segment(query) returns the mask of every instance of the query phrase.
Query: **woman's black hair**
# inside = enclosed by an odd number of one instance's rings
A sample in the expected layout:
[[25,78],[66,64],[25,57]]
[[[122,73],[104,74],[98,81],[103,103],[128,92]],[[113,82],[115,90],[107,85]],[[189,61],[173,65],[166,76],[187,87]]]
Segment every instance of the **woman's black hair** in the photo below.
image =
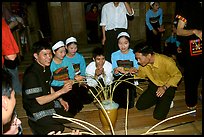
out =
[[2,69],[2,96],[7,96],[9,99],[11,96],[11,92],[13,91],[12,78],[10,73],[4,69]]
[[143,42],[140,42],[134,46],[133,52],[135,55],[136,52],[141,53],[145,56],[149,54],[154,54],[152,47],[148,45],[147,44],[144,40]]
[[94,3],[91,5],[90,11],[93,12],[94,7],[96,7],[98,11],[98,5]]
[[161,3],[159,1],[155,1],[152,5],[151,7],[150,5],[150,9],[154,9],[153,8],[152,6],[156,3],[160,3],[159,4]]

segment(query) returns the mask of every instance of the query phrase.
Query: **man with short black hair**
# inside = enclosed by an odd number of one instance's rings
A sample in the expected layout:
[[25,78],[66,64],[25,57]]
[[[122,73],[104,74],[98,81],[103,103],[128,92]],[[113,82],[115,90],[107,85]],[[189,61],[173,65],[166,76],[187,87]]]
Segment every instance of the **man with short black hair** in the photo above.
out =
[[148,78],[149,82],[148,88],[141,94],[136,104],[136,108],[139,110],[144,110],[156,105],[153,113],[153,117],[158,120],[162,120],[166,118],[168,113],[170,109],[171,103],[172,102],[175,95],[176,88],[178,84],[182,77],[182,75],[180,71],[177,67],[175,61],[171,58],[164,55],[153,52],[152,48],[145,43],[143,42],[138,44],[134,47],[134,51],[133,51],[137,60],[140,65],[138,69],[137,74],[135,78]]
[[50,86],[51,80],[51,76],[50,65],[52,58],[52,53],[51,46],[48,41],[42,40],[33,44],[33,53],[34,61],[26,70],[24,74],[23,81],[23,89],[22,93],[23,107],[26,111],[26,113],[28,117],[28,123],[32,130],[33,134],[43,134],[45,135],[52,131],[56,132],[60,131],[62,132],[65,128],[63,124],[68,122],[66,120],[58,119],[53,118],[53,113],[56,113],[63,116],[69,117],[73,117],[72,113],[66,112],[69,110],[66,108],[62,108],[65,106],[61,105],[61,102],[57,100],[60,96],[68,92],[72,89],[72,85],[70,83],[66,83],[63,87],[63,88],[57,91],[54,91],[52,87]]

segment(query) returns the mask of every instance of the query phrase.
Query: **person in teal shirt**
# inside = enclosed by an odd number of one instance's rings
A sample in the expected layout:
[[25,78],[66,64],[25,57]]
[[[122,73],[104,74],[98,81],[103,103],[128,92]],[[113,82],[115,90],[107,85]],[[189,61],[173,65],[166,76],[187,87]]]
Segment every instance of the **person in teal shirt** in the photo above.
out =
[[66,55],[66,50],[65,45],[63,41],[58,41],[57,43],[53,45],[52,50],[54,54],[54,56],[51,63],[50,68],[53,80],[52,80],[51,84],[52,88],[56,91],[61,89],[64,85],[66,83],[72,83],[72,90],[69,92],[61,96],[60,100],[62,99],[68,102],[69,108],[69,110],[68,111],[75,115],[82,110],[84,102],[83,101],[84,97],[84,93],[79,90],[77,89],[79,89],[74,83],[78,82],[75,78],[75,74],[74,69],[71,62],[65,57]]
[[[118,79],[122,76],[120,75],[127,74],[121,79],[131,78],[134,76],[130,75],[135,73],[137,68],[138,68],[138,64],[132,49],[130,47],[130,35],[126,32],[122,32],[118,35],[117,40],[118,38],[118,44],[119,50],[112,53],[111,58],[113,71],[114,73],[114,78],[116,79]],[[115,92],[114,90],[113,100],[117,103],[119,104],[119,108],[126,108],[127,104],[127,89],[129,89],[129,104],[128,108],[130,108],[134,107],[135,97],[137,96],[136,93],[136,87],[128,83],[123,82],[117,86]],[[129,82],[134,83],[137,85],[138,83],[138,81],[134,81],[132,78],[132,80],[128,80]]]
[[66,42],[66,46],[67,52],[65,58],[71,63],[74,69],[74,76],[77,81],[79,81],[79,83],[74,84],[74,87],[77,88],[78,91],[81,92],[84,103],[87,104],[91,103],[93,100],[93,98],[91,94],[89,94],[89,91],[87,85],[84,81],[85,81],[85,77],[86,63],[84,58],[82,54],[78,53],[78,47],[77,41],[75,37],[69,37],[68,39],[67,37],[65,44]]
[[175,61],[177,56],[179,45],[180,47],[180,43],[177,38],[176,31],[176,25],[178,25],[173,23],[172,26],[172,31],[171,36],[170,36],[165,40],[165,44],[163,54],[168,55],[166,56],[172,57]]

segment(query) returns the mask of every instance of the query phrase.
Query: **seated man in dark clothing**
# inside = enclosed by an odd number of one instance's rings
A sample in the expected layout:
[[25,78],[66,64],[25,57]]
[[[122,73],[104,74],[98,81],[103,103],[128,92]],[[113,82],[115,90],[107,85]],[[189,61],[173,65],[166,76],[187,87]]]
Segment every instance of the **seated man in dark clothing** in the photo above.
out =
[[47,41],[41,40],[43,41],[36,42],[33,46],[33,54],[34,60],[32,64],[27,68],[24,74],[23,81],[23,87],[22,96],[23,106],[25,110],[28,117],[28,123],[31,128],[32,132],[35,134],[47,134],[52,131],[56,131],[54,132],[61,131],[61,133],[64,129],[64,125],[63,124],[69,122],[65,120],[52,118],[53,113],[56,113],[63,116],[68,117],[72,117],[74,116],[70,113],[68,111],[69,108],[68,103],[63,100],[58,100],[59,96],[60,96],[68,92],[72,89],[72,84],[70,83],[65,84],[61,90],[55,91],[51,88],[50,84],[51,80],[50,64],[52,59],[52,55],[51,46]]

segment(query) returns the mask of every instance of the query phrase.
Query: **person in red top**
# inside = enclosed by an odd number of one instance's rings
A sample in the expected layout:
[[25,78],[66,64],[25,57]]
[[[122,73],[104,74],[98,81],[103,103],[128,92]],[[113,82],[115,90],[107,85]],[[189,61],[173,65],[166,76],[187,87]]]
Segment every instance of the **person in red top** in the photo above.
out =
[[86,13],[85,17],[86,21],[87,28],[88,32],[88,42],[92,42],[95,43],[99,42],[98,31],[98,19],[99,15],[98,6],[99,5],[93,4],[91,7],[90,11]]
[[4,18],[2,18],[2,69],[4,65],[4,59],[11,60],[15,60],[16,56],[17,58],[17,53],[19,53],[19,48],[13,36],[13,34],[12,34],[10,29]]

